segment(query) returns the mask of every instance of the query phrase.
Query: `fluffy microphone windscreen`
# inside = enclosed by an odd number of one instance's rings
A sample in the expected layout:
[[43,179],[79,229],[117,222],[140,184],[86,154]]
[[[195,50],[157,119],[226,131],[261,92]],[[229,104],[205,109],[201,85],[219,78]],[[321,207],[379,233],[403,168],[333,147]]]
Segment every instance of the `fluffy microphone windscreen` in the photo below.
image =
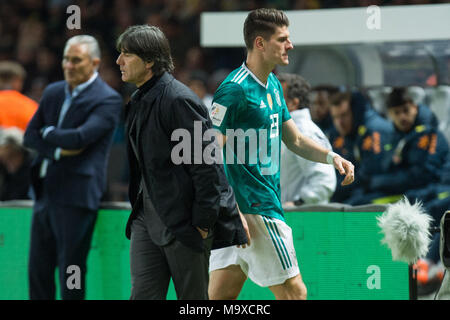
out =
[[381,216],[377,217],[379,227],[384,235],[382,243],[386,244],[391,249],[393,261],[403,261],[409,263],[413,263],[427,254],[431,240],[430,225],[433,218],[425,212],[421,202],[417,202],[412,205],[406,197],[396,203],[389,205],[387,209]]

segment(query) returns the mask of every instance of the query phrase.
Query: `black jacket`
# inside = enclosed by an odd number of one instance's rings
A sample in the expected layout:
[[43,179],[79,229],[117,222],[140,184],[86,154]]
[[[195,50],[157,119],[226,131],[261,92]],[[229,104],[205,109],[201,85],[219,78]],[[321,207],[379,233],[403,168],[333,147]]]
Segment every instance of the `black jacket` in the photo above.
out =
[[[130,227],[140,205],[142,194],[140,187],[141,177],[145,184],[152,202],[162,221],[180,242],[198,251],[203,250],[203,241],[196,227],[207,228],[213,230],[214,240],[212,249],[245,243],[247,239],[241,223],[233,193],[226,180],[223,166],[219,164],[207,164],[202,160],[200,164],[194,164],[194,156],[200,154],[193,151],[201,145],[201,153],[212,141],[195,141],[194,122],[202,128],[201,138],[206,130],[213,127],[206,108],[198,97],[188,88],[168,73],[164,73],[148,91],[137,102],[132,98],[125,110],[126,135],[128,139],[128,154],[130,166],[130,175],[129,198],[133,208],[126,227],[126,236],[130,238]],[[191,152],[189,163],[174,164],[172,154],[173,148],[181,142],[172,140],[172,135],[176,128],[190,134]],[[133,145],[130,141],[130,136],[136,143],[137,160],[133,151]]]

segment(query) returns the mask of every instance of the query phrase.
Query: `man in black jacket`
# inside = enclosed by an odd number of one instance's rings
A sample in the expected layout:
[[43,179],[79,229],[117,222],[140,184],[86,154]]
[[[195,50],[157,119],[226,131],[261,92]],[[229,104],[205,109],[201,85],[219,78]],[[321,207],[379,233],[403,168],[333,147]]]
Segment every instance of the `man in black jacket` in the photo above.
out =
[[146,25],[129,27],[117,40],[117,48],[120,54],[116,62],[120,67],[123,82],[134,83],[138,88],[125,108],[126,134],[128,141],[128,153],[130,165],[130,178],[129,197],[133,208],[126,229],[126,236],[131,239],[131,274],[132,288],[131,299],[165,299],[170,278],[173,280],[178,299],[207,299],[209,255],[211,249],[234,245],[241,245],[247,242],[246,234],[235,201],[233,192],[228,185],[221,165],[195,158],[196,153],[191,151],[189,160],[180,164],[172,159],[173,149],[177,144],[172,135],[176,129],[188,130],[192,150],[201,148],[201,153],[212,141],[195,140],[194,128],[202,127],[202,133],[213,127],[206,108],[194,93],[170,74],[173,67],[168,41],[165,36],[157,27]]

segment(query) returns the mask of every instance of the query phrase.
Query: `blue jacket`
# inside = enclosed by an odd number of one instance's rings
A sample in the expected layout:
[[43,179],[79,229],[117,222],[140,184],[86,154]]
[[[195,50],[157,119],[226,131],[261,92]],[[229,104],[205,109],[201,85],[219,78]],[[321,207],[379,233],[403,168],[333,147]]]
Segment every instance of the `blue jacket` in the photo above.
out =
[[418,114],[413,128],[410,132],[406,133],[396,130],[392,136],[390,145],[390,149],[383,160],[382,165],[384,173],[372,177],[370,181],[369,191],[380,191],[391,194],[402,194],[409,190],[424,187],[432,183],[438,182],[442,174],[449,150],[448,144],[444,136],[437,128],[437,123],[436,118],[428,107],[420,105]]
[[[36,202],[41,201],[43,182],[53,202],[68,206],[74,206],[97,210],[102,196],[106,188],[106,173],[108,157],[114,131],[118,123],[122,109],[122,99],[119,94],[98,77],[74,99],[60,127],[57,126],[60,110],[64,102],[66,81],[61,81],[50,84],[44,91],[39,107],[29,124],[24,135],[24,145],[38,152],[32,166],[32,182]],[[68,157],[61,156],[59,160],[55,160],[55,150],[59,148],[71,150],[84,149],[79,155]],[[45,179],[38,177],[43,158],[51,159]],[[43,138],[41,129],[50,126],[55,126],[56,128]]]
[[336,191],[332,199],[335,202],[343,202],[359,189],[365,187],[368,176],[381,172],[380,163],[384,153],[384,147],[393,131],[393,127],[391,123],[380,115],[372,108],[368,99],[359,92],[353,92],[351,98],[351,106],[353,117],[353,128],[351,133],[345,137],[340,135],[335,128],[329,131],[329,137],[333,150],[355,165],[355,182],[348,186],[341,186],[340,184],[345,176],[338,175],[338,182]]

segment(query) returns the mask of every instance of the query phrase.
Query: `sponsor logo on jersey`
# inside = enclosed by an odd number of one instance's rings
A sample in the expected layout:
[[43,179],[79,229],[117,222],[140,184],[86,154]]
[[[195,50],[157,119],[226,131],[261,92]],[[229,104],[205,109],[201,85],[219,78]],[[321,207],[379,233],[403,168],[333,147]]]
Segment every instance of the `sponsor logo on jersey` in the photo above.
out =
[[265,103],[263,103],[265,102],[261,100],[260,107],[260,109],[266,108],[267,107]]

